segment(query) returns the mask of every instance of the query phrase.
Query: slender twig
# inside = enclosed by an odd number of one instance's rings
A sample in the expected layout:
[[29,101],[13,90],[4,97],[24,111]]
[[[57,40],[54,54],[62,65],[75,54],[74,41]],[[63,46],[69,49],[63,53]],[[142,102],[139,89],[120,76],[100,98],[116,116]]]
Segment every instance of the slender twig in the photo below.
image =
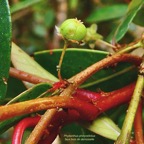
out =
[[68,41],[66,40],[65,39],[64,47],[62,53],[60,57],[59,64],[57,65],[58,77],[61,82],[63,80],[61,74],[61,68],[63,60],[65,53],[66,50],[68,45]]
[[132,55],[128,54],[117,54],[110,56],[92,65],[86,69],[82,71],[73,77],[69,80],[70,82],[75,83],[73,84],[77,87],[81,84],[91,76],[98,71],[106,67],[108,67],[114,64],[121,62],[131,62],[137,65],[141,65],[140,64],[142,60],[142,58]]
[[14,68],[10,67],[9,73],[11,77],[12,77],[25,81],[35,84],[42,83],[42,82],[46,82],[50,84],[50,85],[54,84],[54,82],[50,80],[42,78],[43,77],[39,77],[35,75],[31,74],[28,73]]
[[126,46],[126,47],[123,48],[116,52],[116,53],[123,54],[121,53],[126,53],[133,50],[143,46],[143,44],[142,40],[140,40],[136,42]]
[[143,75],[139,74],[138,77],[135,89],[130,103],[126,117],[124,121],[121,133],[116,142],[116,144],[128,144],[130,140],[131,132],[134,119],[138,105],[139,101],[140,101],[140,97],[143,89],[144,79]]

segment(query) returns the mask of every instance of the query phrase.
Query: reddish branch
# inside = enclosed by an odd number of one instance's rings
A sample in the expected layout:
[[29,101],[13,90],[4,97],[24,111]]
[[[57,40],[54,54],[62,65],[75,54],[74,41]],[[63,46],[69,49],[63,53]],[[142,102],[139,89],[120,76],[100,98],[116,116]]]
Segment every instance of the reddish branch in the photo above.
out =
[[129,102],[133,93],[135,86],[135,84],[133,83],[129,85],[118,90],[116,90],[111,93],[110,92],[110,96],[100,98],[100,99],[97,100],[99,101],[95,101],[94,103],[100,110],[101,108],[101,112],[103,112],[107,110],[117,106],[124,103]]
[[126,86],[127,87],[120,89],[123,91],[118,90],[119,92],[119,93],[105,97],[103,97],[96,101],[93,101],[93,104],[80,100],[79,99],[74,97],[58,96],[51,97],[45,98],[41,98],[23,102],[18,103],[9,105],[1,106],[0,109],[0,119],[1,121],[12,117],[28,113],[37,112],[37,111],[49,109],[54,108],[67,108],[76,109],[83,117],[83,119],[88,120],[93,120],[96,116],[102,112],[107,110],[118,105],[126,102],[130,99],[134,89],[134,84],[130,84],[132,85]]
[[24,81],[30,82],[31,83],[36,84],[44,82],[46,82],[50,84],[53,84],[54,82],[50,80],[42,78],[43,77],[39,77],[35,75],[33,75],[31,74],[17,69],[10,67],[9,74],[10,72],[10,76],[21,80]]
[[142,119],[142,103],[140,100],[139,106],[138,106],[135,118],[134,122],[134,126],[135,138],[136,144],[143,144],[144,143],[143,136],[143,126],[142,122],[143,124]]
[[78,98],[79,99],[89,102],[95,101],[102,97],[103,96],[107,96],[105,95],[106,93],[105,94],[101,92],[96,92],[98,93],[87,90],[78,88],[73,95],[73,96]]
[[76,86],[77,87],[81,84],[91,76],[95,73],[102,69],[118,63],[121,62],[129,62],[133,63],[138,66],[139,65],[140,65],[142,61],[142,57],[141,59],[140,57],[129,54],[116,54],[114,55],[113,55],[103,59],[100,61],[90,66],[76,75],[70,79],[70,82],[73,82]]

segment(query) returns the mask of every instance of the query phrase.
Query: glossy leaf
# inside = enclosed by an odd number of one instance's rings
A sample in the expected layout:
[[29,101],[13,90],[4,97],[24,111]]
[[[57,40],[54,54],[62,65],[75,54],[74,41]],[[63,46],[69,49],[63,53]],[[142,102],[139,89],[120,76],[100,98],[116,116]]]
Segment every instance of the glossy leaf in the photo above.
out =
[[85,124],[84,127],[85,127],[89,130],[93,132],[109,139],[116,140],[120,134],[120,130],[121,131],[115,123],[109,118],[105,116],[102,116],[98,118],[91,123],[89,124]]
[[42,84],[38,84],[34,86],[23,92],[14,98],[10,101],[7,103],[9,104],[21,101],[30,100],[36,98],[42,94],[50,88],[49,84],[45,83],[40,83]]
[[[16,44],[12,43],[12,52],[11,56],[12,62],[14,66],[14,67],[18,69],[32,74],[43,78],[46,78],[53,81],[58,81],[58,79],[50,73],[43,68],[36,62],[27,54],[19,48]],[[27,85],[28,87],[28,83],[26,83]]]
[[[101,88],[104,90],[110,90],[115,89],[122,86],[127,84],[134,80],[136,76],[136,71],[133,67],[133,66],[127,63],[122,63],[115,66],[111,67],[107,69],[104,69],[100,71],[95,74],[81,86],[84,87],[89,87],[89,89],[92,88],[95,90],[97,89],[95,88]],[[71,49],[67,49],[63,62],[61,71],[62,73],[62,77],[66,79],[67,79],[73,76],[84,69],[98,61],[99,61],[107,56],[109,54],[106,52],[94,50],[82,49],[69,48]],[[61,54],[61,50],[60,49],[58,50],[54,50],[52,55],[51,53],[50,55],[49,51],[38,52],[35,54],[35,58],[37,62],[56,76],[57,76],[56,66],[57,66],[59,59],[59,58]]]
[[0,99],[4,98],[4,97],[6,93],[7,85],[7,81],[9,72],[10,62],[10,54],[11,48],[10,50],[11,45],[10,47],[11,41],[11,23],[10,12],[8,2],[8,0],[1,0],[0,3]]
[[133,22],[134,24],[142,26],[143,29],[144,26],[144,20],[140,18],[144,17],[143,16],[144,8],[143,6],[137,13],[137,14],[134,18]]
[[98,23],[97,22],[105,21],[117,18],[124,16],[127,10],[127,5],[125,4],[118,4],[120,5],[115,5],[105,6],[98,8],[95,9],[86,20],[86,22],[90,22],[90,23],[94,22]]
[[128,7],[127,13],[126,14],[118,25],[110,35],[108,38],[109,42],[110,41],[114,38],[115,41],[119,41],[125,34],[127,31],[129,27],[129,25],[133,20],[135,16],[143,4],[144,2],[144,0],[132,0]]

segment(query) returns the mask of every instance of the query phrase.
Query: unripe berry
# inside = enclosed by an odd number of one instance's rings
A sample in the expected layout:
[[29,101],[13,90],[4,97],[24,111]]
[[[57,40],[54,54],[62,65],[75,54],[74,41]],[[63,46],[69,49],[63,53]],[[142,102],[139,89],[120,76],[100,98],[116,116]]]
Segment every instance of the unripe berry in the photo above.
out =
[[66,20],[61,24],[60,29],[60,33],[63,37],[64,38],[68,40],[72,40],[81,41],[83,40],[86,34],[87,30],[83,23],[80,21],[76,19],[68,19]]

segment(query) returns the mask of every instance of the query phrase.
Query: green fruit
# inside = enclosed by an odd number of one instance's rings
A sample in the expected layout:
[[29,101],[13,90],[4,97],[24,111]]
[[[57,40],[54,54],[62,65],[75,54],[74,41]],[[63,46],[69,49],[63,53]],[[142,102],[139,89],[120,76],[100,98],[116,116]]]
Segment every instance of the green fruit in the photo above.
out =
[[80,21],[76,19],[68,19],[66,20],[61,24],[60,29],[60,33],[65,39],[70,40],[74,40],[79,41],[83,40],[86,34],[87,30],[83,23]]

